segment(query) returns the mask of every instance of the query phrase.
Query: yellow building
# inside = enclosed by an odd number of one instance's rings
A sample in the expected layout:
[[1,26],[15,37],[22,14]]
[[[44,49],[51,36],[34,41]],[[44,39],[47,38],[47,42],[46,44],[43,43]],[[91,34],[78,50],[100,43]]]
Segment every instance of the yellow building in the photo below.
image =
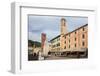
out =
[[63,18],[61,20],[61,25],[60,29],[61,31],[60,35],[59,35],[52,39],[50,41],[51,44],[50,45],[51,48],[50,49],[51,52],[66,52],[69,51],[67,52],[71,51],[69,52],[73,51],[71,52],[76,51],[84,51],[88,50],[88,24],[82,26],[77,28],[74,30],[70,32],[67,31],[68,27],[66,30],[67,25],[67,21]]
[[63,36],[64,38],[64,45],[63,46],[64,50],[69,51],[69,50],[72,51],[81,51],[88,48],[88,24],[84,25],[76,29],[71,32],[68,33]]

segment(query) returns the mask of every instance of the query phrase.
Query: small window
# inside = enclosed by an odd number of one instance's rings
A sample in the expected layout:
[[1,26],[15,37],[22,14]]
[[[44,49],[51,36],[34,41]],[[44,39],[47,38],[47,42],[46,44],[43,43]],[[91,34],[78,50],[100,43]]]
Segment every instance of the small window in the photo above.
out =
[[86,43],[82,42],[82,46],[86,45],[84,44]]
[[76,48],[76,43],[75,46]]
[[66,49],[66,46],[63,48]]
[[65,38],[66,40],[66,35]]
[[60,43],[58,43],[57,46],[60,46]]
[[70,44],[69,47],[70,49]]
[[76,35],[76,30],[75,33]]
[[70,44],[70,39],[69,42]]
[[84,33],[82,36],[83,40],[85,36],[84,37]]
[[83,30],[84,32],[84,27]]
[[65,43],[66,45],[66,40]]
[[75,40],[76,42],[76,38],[75,36]]
[[66,24],[65,19],[64,21],[64,27]]

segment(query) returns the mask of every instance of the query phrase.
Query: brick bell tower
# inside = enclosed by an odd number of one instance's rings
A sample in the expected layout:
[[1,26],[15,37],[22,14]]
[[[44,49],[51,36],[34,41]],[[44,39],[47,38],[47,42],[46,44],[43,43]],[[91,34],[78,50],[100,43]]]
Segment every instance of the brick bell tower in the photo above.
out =
[[64,48],[64,40],[65,42],[64,36],[67,32],[66,27],[66,19],[62,18],[61,21],[61,26],[60,24],[61,28],[60,26],[61,33],[60,40],[60,50],[62,51]]

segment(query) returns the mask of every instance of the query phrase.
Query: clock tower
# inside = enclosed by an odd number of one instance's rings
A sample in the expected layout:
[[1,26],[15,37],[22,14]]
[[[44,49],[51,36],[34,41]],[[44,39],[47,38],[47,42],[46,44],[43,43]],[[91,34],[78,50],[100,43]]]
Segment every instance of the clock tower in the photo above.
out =
[[61,20],[61,35],[65,35],[66,33],[66,21],[63,17]]
[[66,27],[66,19],[62,18],[61,21],[61,25],[60,30],[61,30],[60,43],[61,44],[60,47],[61,52],[64,48],[64,41],[67,39],[64,39],[64,35],[67,33],[66,30],[67,32]]

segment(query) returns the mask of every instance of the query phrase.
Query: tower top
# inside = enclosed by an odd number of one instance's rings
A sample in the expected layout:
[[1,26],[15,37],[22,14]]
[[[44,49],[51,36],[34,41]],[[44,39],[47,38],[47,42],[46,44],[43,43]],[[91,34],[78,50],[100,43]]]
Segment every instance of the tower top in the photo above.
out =
[[62,35],[66,34],[66,19],[65,18],[61,18],[61,33]]
[[60,19],[66,21],[66,19],[64,18],[62,18]]

